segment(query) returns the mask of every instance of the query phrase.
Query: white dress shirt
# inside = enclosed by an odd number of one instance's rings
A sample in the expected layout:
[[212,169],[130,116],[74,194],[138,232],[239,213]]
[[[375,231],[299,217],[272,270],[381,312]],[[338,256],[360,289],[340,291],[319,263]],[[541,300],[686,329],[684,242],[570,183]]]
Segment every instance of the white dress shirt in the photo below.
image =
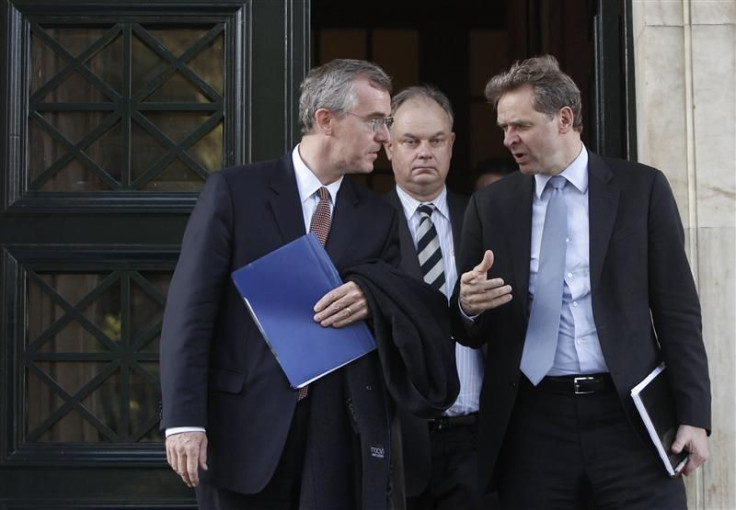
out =
[[[568,234],[560,328],[553,367],[548,374],[552,376],[608,372],[597,333],[592,308],[590,274],[588,164],[588,153],[584,146],[579,155],[561,174],[568,182],[563,191],[567,209]],[[541,240],[550,193],[542,193],[551,176],[536,174],[535,179],[535,192],[533,200],[529,292],[530,309],[534,296],[534,289],[539,263]]]
[[[457,270],[455,260],[453,237],[447,200],[447,192],[446,187],[432,202],[419,202],[397,186],[396,190],[400,200],[415,247],[418,241],[416,234],[420,221],[420,216],[416,209],[421,205],[430,203],[436,206],[431,218],[439,238],[445,276],[445,285],[442,290],[446,297],[450,298],[457,280]],[[479,350],[470,348],[456,343],[455,352],[457,369],[460,382],[460,390],[457,400],[444,414],[448,416],[463,415],[478,411],[480,391],[483,379],[484,367],[482,354]]]

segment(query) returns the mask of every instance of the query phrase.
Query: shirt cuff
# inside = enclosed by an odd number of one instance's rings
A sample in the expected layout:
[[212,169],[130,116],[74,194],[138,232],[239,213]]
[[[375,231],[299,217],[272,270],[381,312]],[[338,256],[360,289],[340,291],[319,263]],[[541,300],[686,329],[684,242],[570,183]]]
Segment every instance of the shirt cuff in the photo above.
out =
[[466,324],[471,325],[475,322],[475,320],[479,315],[477,314],[473,315],[469,315],[465,312],[460,304],[460,302],[458,299],[458,307],[460,311],[462,317]]
[[172,435],[188,432],[205,432],[205,429],[201,427],[173,427],[165,429],[165,437],[169,438],[168,437]]

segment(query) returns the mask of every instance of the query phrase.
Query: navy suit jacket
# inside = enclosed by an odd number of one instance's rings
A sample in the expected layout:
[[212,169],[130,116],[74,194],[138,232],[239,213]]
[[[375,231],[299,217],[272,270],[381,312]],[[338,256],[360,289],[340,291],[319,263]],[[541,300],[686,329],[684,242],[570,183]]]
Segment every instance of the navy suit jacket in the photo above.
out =
[[[211,175],[204,186],[185,231],[180,258],[169,290],[161,340],[162,428],[196,426],[207,428],[209,471],[202,473],[203,480],[219,487],[246,494],[258,493],[271,478],[281,455],[297,401],[297,392],[291,388],[229,277],[232,271],[305,234],[305,225],[291,157],[288,153],[281,159],[227,169]],[[338,271],[366,261],[380,259],[397,266],[399,258],[396,211],[378,196],[346,178],[337,195],[329,237],[325,247]]]
[[[642,436],[646,436],[630,396],[630,390],[662,360],[666,361],[680,423],[710,429],[710,388],[705,349],[702,341],[700,307],[692,275],[684,249],[684,233],[674,198],[664,175],[653,167],[589,154],[589,192],[590,272],[593,314],[603,354],[621,401],[632,422]],[[459,258],[461,271],[468,271],[479,263],[485,250],[493,250],[495,258],[488,277],[500,277],[514,289],[512,302],[482,314],[470,329],[466,327],[459,314],[456,294],[451,307],[455,323],[454,332],[457,340],[471,346],[486,345],[486,365],[479,422],[479,454],[481,487],[488,488],[514,405],[521,375],[520,363],[529,312],[528,293],[534,177],[516,173],[474,194],[467,209]]]
[[[399,413],[401,422],[402,442],[406,495],[412,497],[421,494],[426,489],[430,479],[432,466],[429,436],[427,421],[399,409]],[[416,248],[398,195],[395,188],[384,196],[399,212],[399,235],[401,251],[401,268],[408,274],[422,280],[423,276],[418,260]],[[469,198],[447,190],[447,200],[452,230],[456,264],[458,260],[462,222]]]

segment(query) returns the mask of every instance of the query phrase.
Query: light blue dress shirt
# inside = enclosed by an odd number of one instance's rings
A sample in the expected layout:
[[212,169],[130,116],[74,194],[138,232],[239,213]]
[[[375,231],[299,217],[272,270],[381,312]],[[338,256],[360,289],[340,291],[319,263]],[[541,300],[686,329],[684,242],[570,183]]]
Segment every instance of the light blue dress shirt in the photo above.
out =
[[[563,192],[567,207],[567,218],[568,232],[563,297],[559,335],[553,366],[548,375],[553,376],[609,372],[601,348],[594,321],[591,296],[589,234],[588,153],[583,145],[580,155],[560,174],[569,181]],[[534,289],[539,263],[540,246],[549,194],[542,194],[550,176],[537,174],[535,178],[535,192],[533,201],[529,290],[530,306],[534,296]]]

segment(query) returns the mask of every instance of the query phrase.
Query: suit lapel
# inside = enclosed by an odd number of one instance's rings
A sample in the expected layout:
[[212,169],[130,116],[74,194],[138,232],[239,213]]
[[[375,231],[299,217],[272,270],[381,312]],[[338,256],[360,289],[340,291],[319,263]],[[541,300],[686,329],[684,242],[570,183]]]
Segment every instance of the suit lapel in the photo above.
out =
[[274,174],[273,178],[270,183],[270,189],[273,195],[269,201],[270,211],[285,243],[289,242],[305,234],[304,219],[291,157],[291,152],[282,159],[278,170]]
[[[467,204],[467,199],[458,196],[448,190],[447,195],[447,200],[453,237],[454,252],[458,255],[460,248],[460,242],[465,211]],[[458,262],[458,258],[456,256],[456,263]]]
[[344,178],[337,195],[336,202],[334,207],[330,231],[325,247],[333,262],[337,263],[343,253],[348,249],[358,233],[355,232],[355,226],[362,224],[371,224],[359,220],[359,208],[360,200],[355,190],[354,183],[347,178]]
[[588,169],[589,173],[589,232],[590,274],[591,288],[594,295],[600,278],[617,213],[620,193],[617,187],[612,182],[613,175],[604,161],[597,154],[589,153]]
[[388,201],[395,207],[399,214],[399,232],[401,255],[401,268],[408,274],[417,278],[422,279],[423,277],[419,263],[414,243],[402,205],[395,188],[393,188],[387,196]]

